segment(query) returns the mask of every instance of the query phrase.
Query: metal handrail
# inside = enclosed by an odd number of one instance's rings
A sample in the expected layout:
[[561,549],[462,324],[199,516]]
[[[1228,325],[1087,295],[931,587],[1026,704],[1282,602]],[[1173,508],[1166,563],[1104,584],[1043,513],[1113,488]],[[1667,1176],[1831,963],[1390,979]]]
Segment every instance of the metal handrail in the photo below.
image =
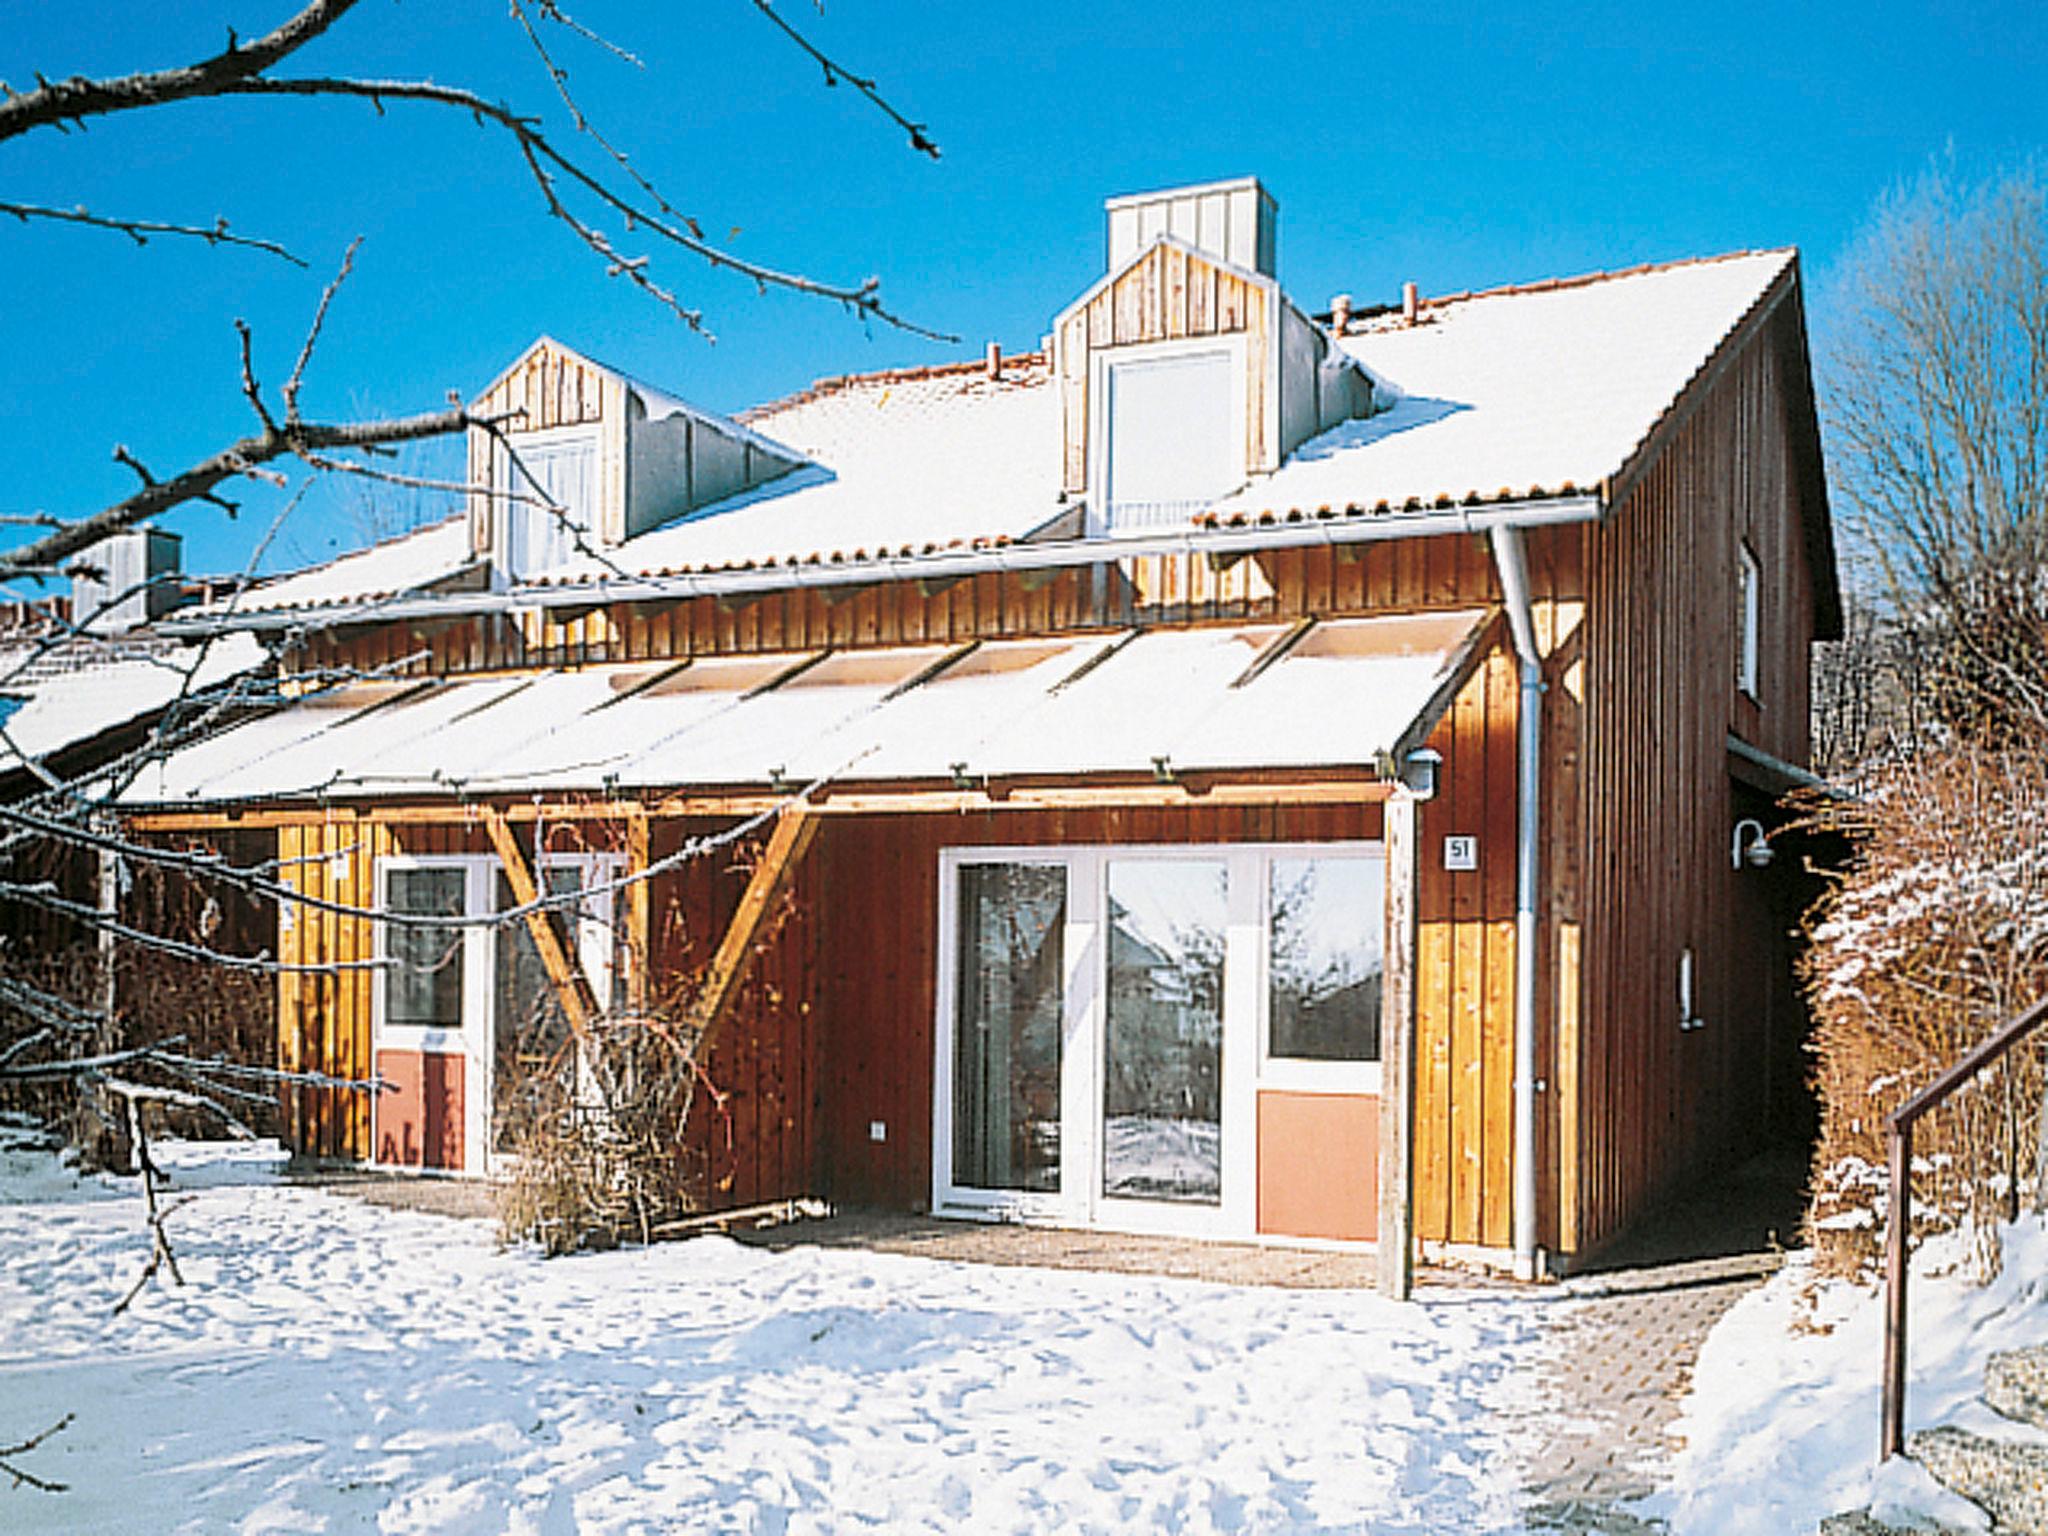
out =
[[2048,1019],[2048,996],[2015,1015],[1897,1109],[1887,1119],[1892,1210],[1887,1237],[1886,1270],[1887,1302],[1884,1344],[1884,1383],[1881,1461],[1902,1453],[1906,1377],[1908,1250],[1911,1210],[1910,1174],[1914,1124]]

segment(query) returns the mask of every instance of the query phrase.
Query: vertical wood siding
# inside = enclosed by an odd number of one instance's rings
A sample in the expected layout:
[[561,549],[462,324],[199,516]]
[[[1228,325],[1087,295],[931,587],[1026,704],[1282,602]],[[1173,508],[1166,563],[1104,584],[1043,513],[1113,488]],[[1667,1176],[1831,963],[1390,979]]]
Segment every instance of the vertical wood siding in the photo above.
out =
[[[1605,525],[1587,535],[1583,771],[1579,802],[1586,862],[1575,956],[1583,971],[1568,1048],[1561,1046],[1553,1071],[1571,1078],[1573,1153],[1557,1242],[1568,1253],[1593,1249],[1665,1189],[1700,1175],[1741,1148],[1767,1100],[1765,1033],[1774,998],[1765,958],[1773,918],[1765,877],[1731,869],[1728,850],[1735,809],[1724,744],[1730,730],[1784,759],[1803,762],[1807,747],[1808,645],[1814,618],[1785,402],[1790,319],[1782,316],[1735,359]],[[1742,698],[1735,682],[1736,544],[1745,537],[1761,561],[1764,583],[1759,701]],[[1696,954],[1695,1008],[1706,1027],[1680,1032],[1677,986],[1680,954],[1689,946]]]

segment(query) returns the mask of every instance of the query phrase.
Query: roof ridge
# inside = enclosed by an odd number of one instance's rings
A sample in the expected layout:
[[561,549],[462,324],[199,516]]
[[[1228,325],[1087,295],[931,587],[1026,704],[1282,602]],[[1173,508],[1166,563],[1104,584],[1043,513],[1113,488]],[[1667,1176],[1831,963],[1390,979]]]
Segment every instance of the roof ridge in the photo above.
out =
[[[823,377],[792,393],[748,407],[734,414],[732,419],[744,424],[863,385],[908,383],[937,378],[986,372],[986,359],[927,365]],[[1001,359],[1002,367],[1042,368],[1049,360],[1042,350],[1005,355]]]
[[[1423,309],[1439,308],[1480,299],[1523,295],[1577,289],[1608,281],[1770,255],[1797,256],[1797,246],[1749,248],[1703,256],[1695,256],[1641,263],[1626,267],[1502,285],[1436,296],[1422,295],[1417,304]],[[1399,312],[1399,305],[1394,305],[1372,316],[1375,320]]]

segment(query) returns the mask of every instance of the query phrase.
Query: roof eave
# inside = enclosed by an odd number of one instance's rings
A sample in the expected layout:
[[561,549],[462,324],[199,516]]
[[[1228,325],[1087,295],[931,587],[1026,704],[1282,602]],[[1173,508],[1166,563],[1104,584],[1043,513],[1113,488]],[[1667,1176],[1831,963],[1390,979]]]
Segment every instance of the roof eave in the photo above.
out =
[[1153,555],[1239,555],[1274,549],[1361,544],[1389,539],[1481,532],[1498,526],[1533,527],[1599,521],[1608,506],[1598,495],[1581,494],[1373,513],[1317,512],[1243,526],[1189,527],[1144,535],[1023,542],[848,560],[773,563],[739,568],[599,579],[571,585],[515,587],[503,592],[418,596],[248,615],[166,620],[158,627],[170,635],[197,637],[234,630],[269,632],[500,613],[510,609],[581,608],[694,598],[1100,565]]

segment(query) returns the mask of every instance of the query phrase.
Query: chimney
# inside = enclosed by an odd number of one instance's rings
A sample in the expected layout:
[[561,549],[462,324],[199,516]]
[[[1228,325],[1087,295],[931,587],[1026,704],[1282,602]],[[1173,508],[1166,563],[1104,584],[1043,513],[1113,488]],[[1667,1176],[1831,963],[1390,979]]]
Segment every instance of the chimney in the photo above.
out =
[[1414,281],[1404,282],[1402,293],[1402,311],[1404,323],[1412,326],[1418,322],[1419,314],[1419,294],[1417,285]]
[[78,566],[87,568],[72,577],[71,610],[75,623],[94,633],[114,633],[140,627],[172,610],[178,601],[176,577],[180,567],[180,535],[142,524],[113,535],[86,549],[75,559]]
[[1345,332],[1350,319],[1352,307],[1352,296],[1347,293],[1339,293],[1330,300],[1331,330],[1341,337]]
[[1254,177],[1234,179],[1107,199],[1108,269],[1115,272],[1161,237],[1173,237],[1218,260],[1270,277],[1276,272],[1277,203]]
[[991,339],[986,345],[986,375],[991,380],[999,380],[1002,372],[1002,357],[999,343]]

